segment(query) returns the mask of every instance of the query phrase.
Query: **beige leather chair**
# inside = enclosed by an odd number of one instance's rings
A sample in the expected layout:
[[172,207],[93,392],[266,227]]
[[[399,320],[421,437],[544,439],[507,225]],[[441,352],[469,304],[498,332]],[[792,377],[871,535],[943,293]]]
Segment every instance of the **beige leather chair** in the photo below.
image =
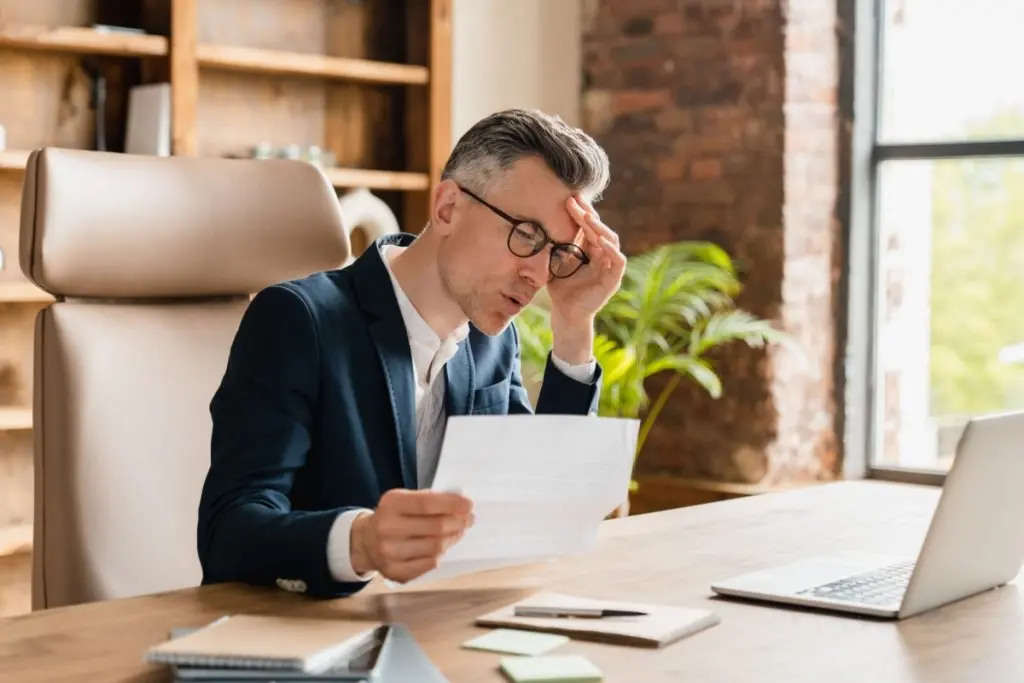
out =
[[35,330],[35,478],[33,608],[37,609],[165,591],[199,584],[201,575],[196,548],[197,507],[209,457],[211,426],[208,404],[223,372],[234,333],[251,294],[271,283],[338,266],[346,260],[349,248],[335,193],[320,171],[304,162],[149,157],[45,148],[29,157],[23,192],[20,259],[24,275],[58,299],[39,313]]

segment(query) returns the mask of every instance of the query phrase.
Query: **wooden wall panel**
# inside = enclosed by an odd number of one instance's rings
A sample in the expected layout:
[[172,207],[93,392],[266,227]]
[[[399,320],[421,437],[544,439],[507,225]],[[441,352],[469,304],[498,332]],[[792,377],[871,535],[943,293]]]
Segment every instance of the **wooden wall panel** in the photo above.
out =
[[[403,89],[396,87],[343,84],[329,84],[327,90],[327,109],[325,117],[325,146],[336,154],[339,165],[387,170],[405,168],[402,117]],[[359,3],[337,2],[328,3],[326,30],[326,52],[332,56],[400,62],[405,62],[406,56],[403,33],[394,31],[394,27],[405,25],[405,3],[378,0]]]
[[242,46],[266,49],[323,54],[325,47],[325,22],[330,6],[351,4],[345,0],[199,0],[198,5],[198,37],[200,42]]
[[405,199],[404,221],[409,231],[419,232],[428,220],[434,192],[439,181],[439,176],[451,148],[450,115],[452,57],[451,48],[451,0],[410,0],[406,24],[407,58],[411,63],[427,64],[431,71],[431,80],[427,88],[407,88],[405,116],[406,165],[409,169],[430,173],[431,189],[426,192],[408,193]]
[[33,476],[32,433],[28,430],[20,431],[0,431],[0,486],[3,493],[0,497],[0,529],[8,528],[12,526],[32,523],[34,480]]
[[32,397],[33,324],[36,313],[45,304],[39,303],[0,303],[0,406],[30,406]]
[[292,144],[323,145],[325,87],[315,81],[302,79],[273,78],[247,74],[202,72],[200,82],[198,101],[197,126],[198,149],[200,156],[219,156],[247,152],[249,148],[262,142],[269,142],[277,147]]
[[[32,390],[32,347],[34,315],[43,304],[39,303],[0,303],[0,406],[27,406],[31,404]],[[22,174],[17,172],[0,172],[0,249],[3,253],[4,264],[0,272],[0,283],[21,283],[25,281],[20,269],[18,242]],[[5,449],[4,442],[0,442],[0,460],[10,455]],[[2,498],[3,483],[0,479],[0,498]]]
[[81,148],[91,145],[94,118],[90,103],[90,79],[82,69],[78,58],[68,56],[18,52],[0,49],[0,123],[7,131],[7,149],[27,149],[47,145]]
[[[383,105],[384,97],[375,89],[353,84],[327,84],[326,91],[324,126],[324,147],[334,153],[338,165],[356,167],[378,167],[372,159],[371,131],[374,125],[371,107]],[[336,3],[330,2],[325,13],[323,52],[336,56],[351,58],[368,58],[370,51],[369,30],[372,19],[370,5],[343,2]]]
[[21,188],[23,183],[23,174],[15,171],[0,171],[0,251],[3,257],[3,263],[0,269],[0,284],[24,281],[18,262],[18,242]]
[[[84,57],[68,54],[50,54],[40,51],[25,52],[11,49],[0,49],[0,90],[5,96],[0,98],[0,124],[7,129],[7,148],[29,149],[46,145],[76,148],[96,148],[92,94],[94,75],[99,73],[106,79],[105,136],[107,150],[122,151],[128,88],[142,81],[142,62],[138,60],[96,56]],[[114,5],[82,0],[69,0],[59,5],[38,0],[4,0],[0,13],[0,21],[16,24],[35,24],[49,27],[68,26],[87,26],[99,22],[135,27],[145,25],[140,6]]]
[[[265,143],[277,149],[290,145],[315,146],[332,153],[338,166],[382,170],[406,169],[404,117],[405,88],[265,74],[225,72],[207,68],[200,71],[198,94],[197,135],[198,153],[203,156],[248,156],[254,146]],[[322,54],[335,57],[409,62],[404,29],[406,3],[389,0],[365,0],[356,3],[345,0],[271,0],[255,5],[241,0],[206,0],[198,4],[198,43]],[[377,192],[401,217],[405,193]]]
[[0,5],[0,22],[35,24],[48,27],[69,26],[85,26],[96,20],[98,4],[97,0],[4,0]]
[[[323,147],[326,86],[319,80],[255,74],[247,74],[201,70],[199,79],[197,121],[198,152],[202,156],[247,155],[252,147],[262,143],[283,147],[291,144]],[[242,0],[204,0],[198,3],[198,40],[200,44],[219,44],[322,54],[325,47],[326,6],[334,3],[315,0],[262,0],[258,4]]]
[[10,557],[0,557],[0,618],[27,613],[31,610],[31,555],[23,554]]
[[[429,171],[430,128],[429,123],[429,88],[407,87],[405,94],[405,164],[409,169],[424,172]],[[429,64],[429,40],[430,10],[428,2],[412,2],[408,9],[406,19],[406,46],[407,58],[415,63]],[[431,192],[416,192],[408,194],[404,201],[402,220],[408,232],[420,232],[428,220]]]
[[199,154],[197,132],[199,73],[197,59],[197,21],[198,11],[197,0],[170,0],[169,5],[171,31],[168,43],[168,61],[169,75],[168,80],[171,84],[171,154],[178,156],[195,156]]
[[[16,304],[0,304],[0,408],[13,406],[24,407],[32,405],[33,332],[35,315],[43,304],[20,303]],[[33,500],[33,446],[31,430],[0,430],[0,533],[11,526],[31,523]]]

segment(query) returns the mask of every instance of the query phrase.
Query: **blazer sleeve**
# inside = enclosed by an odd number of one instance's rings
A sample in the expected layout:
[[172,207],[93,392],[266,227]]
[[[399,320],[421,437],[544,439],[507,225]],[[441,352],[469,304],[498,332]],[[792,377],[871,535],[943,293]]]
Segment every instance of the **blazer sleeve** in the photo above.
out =
[[197,542],[204,583],[232,581],[272,585],[279,579],[305,582],[308,595],[330,597],[351,594],[366,584],[337,582],[330,573],[327,556],[328,536],[336,517],[349,508],[321,510],[292,510],[289,495],[298,470],[304,466],[311,440],[311,426],[318,396],[320,377],[319,345],[313,315],[304,298],[284,283],[261,290],[248,306],[231,347],[225,374],[210,404],[212,420],[211,462],[199,504]]
[[[595,364],[595,371],[591,382],[581,382],[568,376],[559,369],[549,352],[535,412],[539,414],[553,414],[584,415],[597,412],[598,408],[602,378],[602,369],[599,363]],[[521,353],[518,335],[515,325],[511,325],[514,353],[511,373],[509,413],[529,413],[534,411],[522,382],[521,365]]]

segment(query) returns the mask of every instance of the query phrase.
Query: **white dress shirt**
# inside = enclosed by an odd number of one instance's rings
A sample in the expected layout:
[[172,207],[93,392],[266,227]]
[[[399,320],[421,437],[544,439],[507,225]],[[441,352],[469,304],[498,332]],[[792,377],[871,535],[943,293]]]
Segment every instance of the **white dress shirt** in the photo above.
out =
[[[458,351],[458,344],[465,339],[469,331],[468,323],[461,326],[449,337],[442,340],[423,318],[401,288],[390,267],[390,262],[404,247],[389,245],[382,249],[383,260],[388,270],[408,336],[415,377],[416,436],[418,487],[424,489],[430,487],[437,465],[446,421],[444,368],[447,361]],[[357,509],[344,512],[337,517],[328,536],[327,558],[330,571],[335,580],[346,582],[364,581],[373,577],[374,571],[360,576],[352,568],[350,554],[350,533],[352,520],[367,510]],[[552,360],[560,370],[570,377],[582,382],[590,382],[596,370],[595,361],[572,366],[554,355]]]

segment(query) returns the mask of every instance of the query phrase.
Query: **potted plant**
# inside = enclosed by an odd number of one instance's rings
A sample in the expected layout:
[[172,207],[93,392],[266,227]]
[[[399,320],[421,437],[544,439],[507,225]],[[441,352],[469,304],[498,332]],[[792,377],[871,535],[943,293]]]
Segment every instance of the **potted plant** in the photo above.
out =
[[[675,388],[685,379],[693,380],[715,399],[722,394],[722,384],[707,356],[709,351],[737,341],[753,347],[784,341],[784,335],[768,322],[757,318],[734,303],[742,287],[731,259],[724,250],[711,242],[685,241],[664,245],[628,259],[622,285],[596,317],[594,356],[604,369],[598,415],[642,418],[633,466],[654,424]],[[539,386],[552,340],[547,301],[540,298],[519,315],[515,323],[519,332],[524,383],[529,387]],[[663,372],[673,374],[652,402],[645,386],[646,379]],[[636,492],[637,484],[633,479],[629,491]]]

